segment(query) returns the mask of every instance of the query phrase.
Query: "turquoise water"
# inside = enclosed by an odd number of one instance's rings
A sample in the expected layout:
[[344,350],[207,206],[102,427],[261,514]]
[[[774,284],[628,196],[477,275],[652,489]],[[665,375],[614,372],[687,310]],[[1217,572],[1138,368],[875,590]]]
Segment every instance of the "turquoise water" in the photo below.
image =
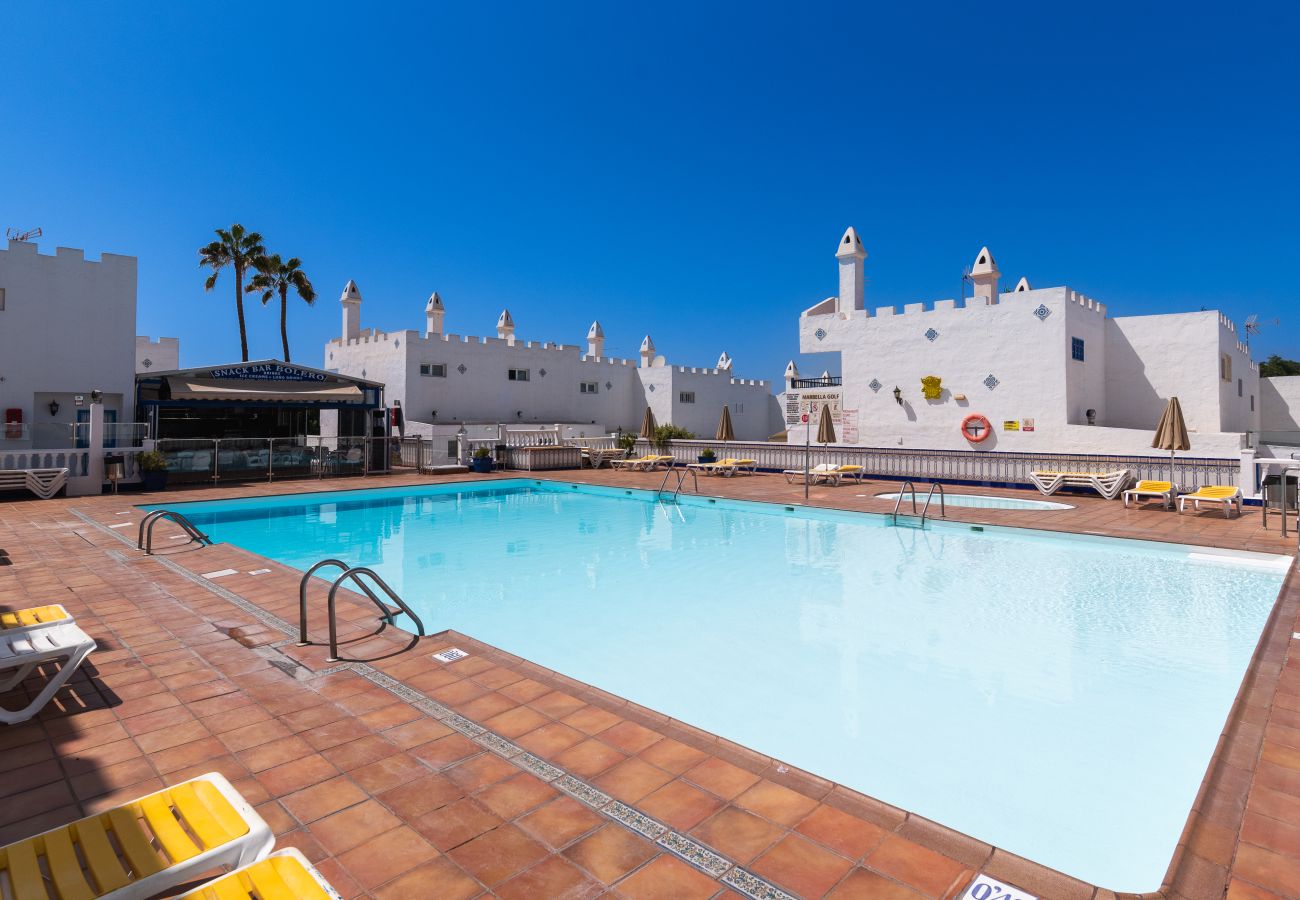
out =
[[[1032,499],[953,493],[944,495],[947,506],[998,509],[1053,510],[1073,509],[1072,505],[1056,502]],[[891,501],[898,499],[898,492],[875,495],[877,499]],[[935,515],[939,508],[939,499],[937,493],[931,502],[930,515]],[[911,506],[909,493],[900,510],[910,513]],[[925,501],[927,495],[923,492],[917,496],[918,510]]]
[[1228,559],[1178,546],[941,523],[923,530],[889,526],[887,517],[688,497],[679,505],[658,505],[651,493],[520,480],[170,505],[213,536],[303,570],[326,555],[373,567],[414,605],[432,633],[450,627],[986,841],[1115,891],[1149,891],[1159,886],[1284,573],[1274,557]]

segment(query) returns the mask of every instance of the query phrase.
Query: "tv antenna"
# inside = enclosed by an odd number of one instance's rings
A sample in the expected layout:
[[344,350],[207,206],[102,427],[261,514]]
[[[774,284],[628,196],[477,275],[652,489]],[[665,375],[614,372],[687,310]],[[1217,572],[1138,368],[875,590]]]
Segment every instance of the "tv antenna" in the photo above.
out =
[[1243,331],[1245,339],[1244,343],[1249,352],[1251,336],[1260,334],[1264,324],[1279,325],[1281,320],[1276,318],[1270,323],[1260,323],[1258,314],[1250,314],[1244,322]]
[[971,266],[963,266],[960,284],[959,297],[964,307],[966,298],[965,291],[966,284],[971,281]]
[[13,227],[6,229],[6,239],[23,242],[35,238],[41,237],[44,231],[39,227],[24,231]]

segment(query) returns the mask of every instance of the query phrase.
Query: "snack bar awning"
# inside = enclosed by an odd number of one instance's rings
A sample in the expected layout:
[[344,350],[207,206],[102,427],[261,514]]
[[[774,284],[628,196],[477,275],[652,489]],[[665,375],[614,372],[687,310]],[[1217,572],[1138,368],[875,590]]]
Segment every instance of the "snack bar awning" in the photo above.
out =
[[328,403],[359,402],[364,399],[363,388],[354,384],[341,384],[326,382],[292,382],[293,388],[289,389],[289,381],[254,381],[239,379],[219,379],[179,376],[171,376],[167,378],[171,400],[247,402],[323,402]]

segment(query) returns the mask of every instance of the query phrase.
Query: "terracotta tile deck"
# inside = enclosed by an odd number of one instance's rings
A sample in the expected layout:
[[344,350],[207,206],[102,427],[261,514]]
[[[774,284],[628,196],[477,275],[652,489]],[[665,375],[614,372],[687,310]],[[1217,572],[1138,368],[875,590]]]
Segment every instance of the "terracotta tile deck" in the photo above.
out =
[[[375,630],[374,610],[350,599],[339,607],[346,665],[328,664],[323,646],[297,648],[282,623],[296,623],[298,573],[229,545],[198,549],[168,539],[178,531],[159,526],[160,556],[144,557],[117,537],[135,538],[136,503],[160,498],[126,496],[0,503],[0,543],[13,562],[0,568],[0,609],[61,601],[101,646],[37,720],[0,730],[0,843],[13,840],[205,771],[223,771],[274,827],[279,845],[300,847],[346,897],[710,897],[714,896],[955,897],[979,870],[1043,897],[1114,897],[1092,887],[450,631],[417,642],[401,632]],[[1300,586],[1290,573],[1160,894],[1171,897],[1300,897],[1300,641]],[[1226,522],[1217,511],[1183,516],[1080,496],[1073,510],[1049,513],[949,507],[948,519],[1291,553],[1296,541],[1259,528],[1258,510]],[[165,499],[186,500],[423,483],[433,479],[397,477],[174,491]],[[702,493],[791,504],[803,501],[803,488],[773,476],[701,479]],[[812,488],[811,504],[881,512],[893,505],[873,498],[894,482]],[[594,483],[655,488],[663,476],[599,471],[555,476]],[[443,665],[429,655],[453,645],[471,652],[466,659]],[[313,609],[321,609],[324,592],[313,587]],[[236,574],[209,579],[200,576],[229,568]],[[321,640],[324,621],[313,621],[312,637]]]

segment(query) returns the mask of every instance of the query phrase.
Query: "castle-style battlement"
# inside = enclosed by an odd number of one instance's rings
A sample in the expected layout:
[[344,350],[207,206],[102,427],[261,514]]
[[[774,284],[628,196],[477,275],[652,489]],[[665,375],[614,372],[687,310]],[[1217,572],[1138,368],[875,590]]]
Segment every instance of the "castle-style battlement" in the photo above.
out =
[[56,247],[54,254],[40,253],[37,243],[28,241],[11,240],[8,241],[7,252],[17,257],[29,257],[69,264],[87,264],[96,265],[105,264],[110,266],[127,265],[134,267],[139,261],[133,256],[102,252],[98,260],[86,258],[84,249],[78,248]]
[[1102,316],[1106,315],[1106,305],[1067,287],[1063,287],[1001,293],[996,304],[984,303],[982,298],[946,299],[923,301],[905,304],[900,312],[897,306],[884,306],[869,310],[836,311],[836,297],[829,298],[803,312],[802,317],[836,316],[842,320],[888,318],[957,310],[983,310],[1011,304],[1036,306],[1046,299],[1050,299],[1047,295],[1064,290],[1067,302]]

